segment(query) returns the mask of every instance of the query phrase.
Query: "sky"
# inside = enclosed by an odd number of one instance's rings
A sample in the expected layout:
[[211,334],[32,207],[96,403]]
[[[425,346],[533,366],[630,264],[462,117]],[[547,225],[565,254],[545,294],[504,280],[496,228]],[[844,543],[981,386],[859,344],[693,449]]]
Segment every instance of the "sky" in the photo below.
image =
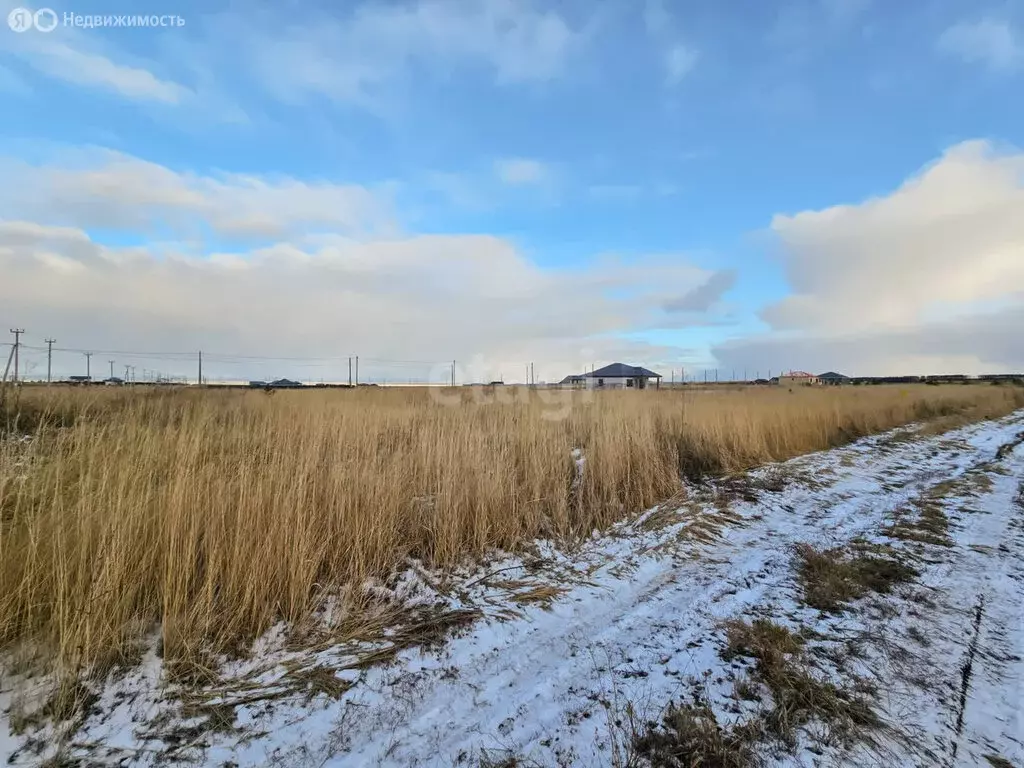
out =
[[[74,24],[74,18],[135,16],[136,3],[90,0],[71,6],[54,3],[56,29],[0,30],[0,324],[23,329],[22,374],[46,375],[45,339],[54,338],[53,375],[84,373],[88,350],[93,373],[125,372],[194,375],[199,349],[209,378],[347,379],[349,358],[360,356],[361,381],[444,380],[455,365],[459,381],[522,380],[530,363],[539,382],[617,361],[642,365],[674,378],[762,376],[790,369],[863,375],[1016,372],[1024,365],[1024,0],[787,0],[753,4],[704,0],[401,0],[357,2],[163,2],[147,11],[172,23],[147,27]],[[41,8],[0,0],[1,15]]]

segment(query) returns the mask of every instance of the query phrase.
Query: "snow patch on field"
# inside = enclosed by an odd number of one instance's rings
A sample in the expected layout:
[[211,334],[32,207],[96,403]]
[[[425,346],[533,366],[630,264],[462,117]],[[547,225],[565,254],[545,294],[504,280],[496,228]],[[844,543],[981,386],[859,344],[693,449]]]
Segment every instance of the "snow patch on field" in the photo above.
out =
[[[1024,476],[1024,446],[997,452],[1024,431],[1020,413],[930,438],[910,438],[904,429],[697,488],[569,551],[540,540],[521,556],[498,555],[484,567],[437,574],[415,564],[387,584],[367,583],[362,590],[380,598],[382,613],[404,605],[449,622],[455,636],[426,648],[402,645],[412,615],[381,639],[290,650],[283,626],[262,640],[250,659],[223,664],[215,689],[192,714],[225,713],[223,726],[211,730],[203,717],[184,718],[179,696],[169,695],[162,663],[153,653],[128,675],[110,682],[65,749],[92,764],[156,765],[169,758],[204,765],[478,765],[484,756],[548,765],[611,765],[631,752],[633,729],[658,720],[667,704],[700,694],[723,724],[751,715],[731,694],[743,665],[723,660],[723,620],[763,616],[786,626],[813,628],[819,639],[811,643],[822,676],[872,681],[877,709],[889,726],[862,744],[828,743],[810,726],[791,751],[770,747],[766,757],[781,764],[848,763],[988,765],[988,755],[1024,765],[1024,660],[1024,510],[1014,500]],[[794,571],[794,546],[843,547],[855,540],[894,546],[905,552],[922,575],[892,594],[869,597],[842,614],[825,614],[804,605]],[[927,495],[949,520],[949,548],[892,540],[883,530]],[[25,742],[0,730],[0,760],[27,766],[41,759]],[[0,683],[0,709],[9,709],[15,680]],[[577,472],[584,471],[583,453],[576,452]],[[367,654],[378,654],[381,663],[366,664]]]

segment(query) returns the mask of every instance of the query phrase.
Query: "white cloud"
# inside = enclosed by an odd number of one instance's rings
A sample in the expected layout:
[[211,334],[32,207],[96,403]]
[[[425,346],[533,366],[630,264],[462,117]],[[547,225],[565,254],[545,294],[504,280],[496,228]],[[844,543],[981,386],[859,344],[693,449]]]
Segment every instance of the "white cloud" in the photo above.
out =
[[301,102],[312,94],[371,106],[387,84],[413,72],[446,72],[453,67],[486,67],[499,84],[549,80],[564,74],[568,59],[586,37],[585,30],[574,29],[560,13],[517,0],[494,0],[482,3],[469,0],[417,0],[398,4],[376,2],[360,5],[345,19],[308,12],[283,24],[279,14],[248,14],[241,20],[236,13],[212,23],[220,31],[232,30],[232,39],[242,41],[241,54],[262,83],[284,101]]
[[1005,21],[990,19],[983,19],[975,22],[961,22],[947,29],[938,40],[938,48],[945,53],[958,56],[966,62],[984,64],[994,71],[1001,71],[1013,69],[1024,61],[1024,45],[1009,24]]
[[[502,238],[480,235],[349,234],[378,211],[378,199],[364,188],[228,175],[206,176],[182,173],[116,153],[92,153],[86,163],[17,168],[9,200],[0,201],[7,216],[16,210],[27,218],[0,222],[0,308],[39,339],[52,334],[66,347],[163,352],[196,349],[211,353],[206,370],[213,376],[315,375],[345,379],[344,361],[350,353],[363,356],[366,375],[400,375],[381,360],[472,362],[476,379],[516,374],[523,362],[534,361],[539,378],[558,378],[592,363],[618,358],[651,366],[680,357],[680,351],[621,336],[627,333],[704,322],[704,317],[677,317],[662,307],[705,286],[713,275],[678,255],[623,258],[607,255],[571,269],[542,268]],[[98,242],[86,229],[142,233],[156,225],[188,236],[194,226],[225,235],[259,235],[264,246],[212,253],[197,238],[138,247],[116,247]],[[218,358],[213,352],[258,356],[335,358],[310,371],[284,362],[266,363]],[[436,372],[426,363],[400,369],[416,379]],[[164,370],[189,371],[192,364],[161,357]],[[117,365],[148,363],[122,354]]]
[[495,170],[498,177],[503,183],[510,185],[535,185],[543,182],[549,178],[548,168],[541,161],[525,158],[509,158],[498,161],[495,165]]
[[680,82],[695,67],[699,57],[698,53],[688,46],[676,43],[666,52],[666,76],[669,84],[674,85]]
[[46,44],[34,49],[29,58],[36,69],[50,76],[73,84],[110,90],[130,99],[147,100],[172,104],[179,103],[191,95],[191,91],[176,83],[158,78],[147,69],[117,64],[104,56],[79,50],[53,39],[40,37]]
[[935,371],[950,365],[968,365],[968,371],[989,368],[1024,368],[1024,350],[1016,324],[1024,306],[1024,152],[999,152],[983,141],[958,144],[890,194],[861,203],[774,217],[772,227],[781,245],[781,256],[792,295],[764,309],[761,316],[778,332],[771,336],[732,342],[715,351],[721,359],[733,362],[745,355],[751,366],[776,361],[776,367],[851,369],[861,373],[890,373],[902,366]]
[[643,18],[647,33],[655,43],[660,53],[662,66],[665,74],[665,81],[668,86],[677,85],[693,70],[699,59],[699,53],[696,48],[682,41],[676,27],[675,19],[662,0],[646,0],[643,12]]
[[833,369],[847,375],[884,376],[965,373],[970,374],[1024,372],[1024,339],[1019,330],[1024,324],[1024,300],[1015,306],[947,321],[895,329],[859,333],[826,335],[810,334],[782,334],[733,340],[714,348],[714,355],[723,367],[743,367],[766,374],[770,370],[775,374],[784,369],[809,369],[819,373]]
[[8,183],[0,192],[0,200],[8,216],[19,215],[89,228],[98,227],[148,231],[161,228],[169,229],[178,236],[198,236],[207,227],[219,235],[274,239],[300,227],[353,233],[391,231],[396,227],[386,195],[357,185],[340,185],[326,182],[312,183],[289,178],[267,178],[235,174],[204,176],[176,171],[120,153],[98,150],[72,154],[66,159],[75,161],[71,167],[50,165],[35,167],[16,162],[0,163]]
[[[0,266],[7,278],[0,287],[0,306],[38,336],[53,334],[67,347],[161,351],[196,349],[241,355],[336,357],[340,360],[353,352],[373,359],[427,361],[472,360],[496,376],[502,367],[533,360],[544,378],[563,375],[617,350],[629,359],[652,354],[648,344],[620,339],[618,334],[658,323],[667,286],[684,291],[707,280],[706,272],[675,260],[603,261],[575,271],[553,272],[537,268],[505,241],[488,236],[424,236],[366,243],[334,238],[299,245],[284,243],[244,254],[204,258],[168,250],[153,254],[141,249],[119,249],[98,245],[78,230],[11,222],[0,223]],[[260,366],[226,362],[218,368],[211,354],[210,374],[263,375]],[[419,366],[415,375],[424,376],[430,366]],[[340,363],[330,373],[340,376]]]
[[664,0],[646,0],[643,12],[643,18],[647,32],[653,37],[661,34],[670,28],[673,23],[672,17],[665,6]]
[[666,310],[670,312],[691,313],[695,312],[702,313],[709,311],[736,283],[737,275],[736,271],[730,269],[721,271],[711,274],[706,282],[669,301],[664,305]]
[[916,323],[944,306],[945,313],[1024,290],[1024,192],[1021,181],[1024,170],[1024,153],[998,154],[985,142],[968,142],[955,147],[887,197],[873,199],[856,206],[842,206],[773,218],[772,227],[782,244],[787,275],[795,295],[765,310],[764,317],[775,327],[862,329]]

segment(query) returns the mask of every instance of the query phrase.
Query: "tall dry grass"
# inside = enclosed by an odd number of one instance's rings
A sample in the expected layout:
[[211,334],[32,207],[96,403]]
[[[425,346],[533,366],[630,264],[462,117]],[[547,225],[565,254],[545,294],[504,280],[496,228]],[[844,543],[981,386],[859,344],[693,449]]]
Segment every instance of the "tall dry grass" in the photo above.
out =
[[[0,439],[0,650],[29,646],[64,670],[98,669],[131,656],[139,638],[159,625],[167,657],[183,656],[202,648],[229,649],[249,641],[280,619],[301,623],[339,586],[390,573],[412,556],[443,567],[495,548],[512,548],[538,535],[577,538],[676,493],[682,477],[739,469],[823,448],[912,421],[937,417],[985,418],[1024,406],[1024,389],[982,386],[922,387],[785,391],[601,393],[563,393],[555,405],[523,390],[505,403],[482,403],[462,394],[460,405],[443,405],[425,391],[256,392],[39,390],[20,393],[20,429],[30,428],[31,440]],[[585,473],[578,484],[571,449],[580,447],[586,455]]]

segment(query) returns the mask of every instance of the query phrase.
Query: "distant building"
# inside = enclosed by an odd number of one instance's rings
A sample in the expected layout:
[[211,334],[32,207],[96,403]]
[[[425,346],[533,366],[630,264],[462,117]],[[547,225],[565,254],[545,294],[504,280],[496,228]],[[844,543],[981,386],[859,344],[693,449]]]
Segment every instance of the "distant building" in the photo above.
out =
[[582,389],[586,387],[587,381],[587,377],[584,375],[570,375],[567,376],[559,382],[558,386],[562,388]]
[[300,382],[291,380],[284,378],[268,382],[256,380],[248,381],[249,388],[266,389],[286,389],[301,388],[305,386]]
[[802,371],[792,371],[779,375],[778,382],[780,386],[791,386],[796,385],[811,386],[819,384],[818,377],[810,373]]
[[579,375],[571,375],[566,377],[560,382],[560,386],[566,388],[627,389],[648,389],[652,382],[656,388],[660,383],[661,375],[646,368],[619,363],[614,363],[596,370]]
[[72,375],[68,377],[68,382],[74,384],[86,384],[92,382],[91,376],[79,375]]
[[837,386],[851,383],[851,378],[840,373],[831,371],[819,375],[817,378],[819,384],[826,385]]

